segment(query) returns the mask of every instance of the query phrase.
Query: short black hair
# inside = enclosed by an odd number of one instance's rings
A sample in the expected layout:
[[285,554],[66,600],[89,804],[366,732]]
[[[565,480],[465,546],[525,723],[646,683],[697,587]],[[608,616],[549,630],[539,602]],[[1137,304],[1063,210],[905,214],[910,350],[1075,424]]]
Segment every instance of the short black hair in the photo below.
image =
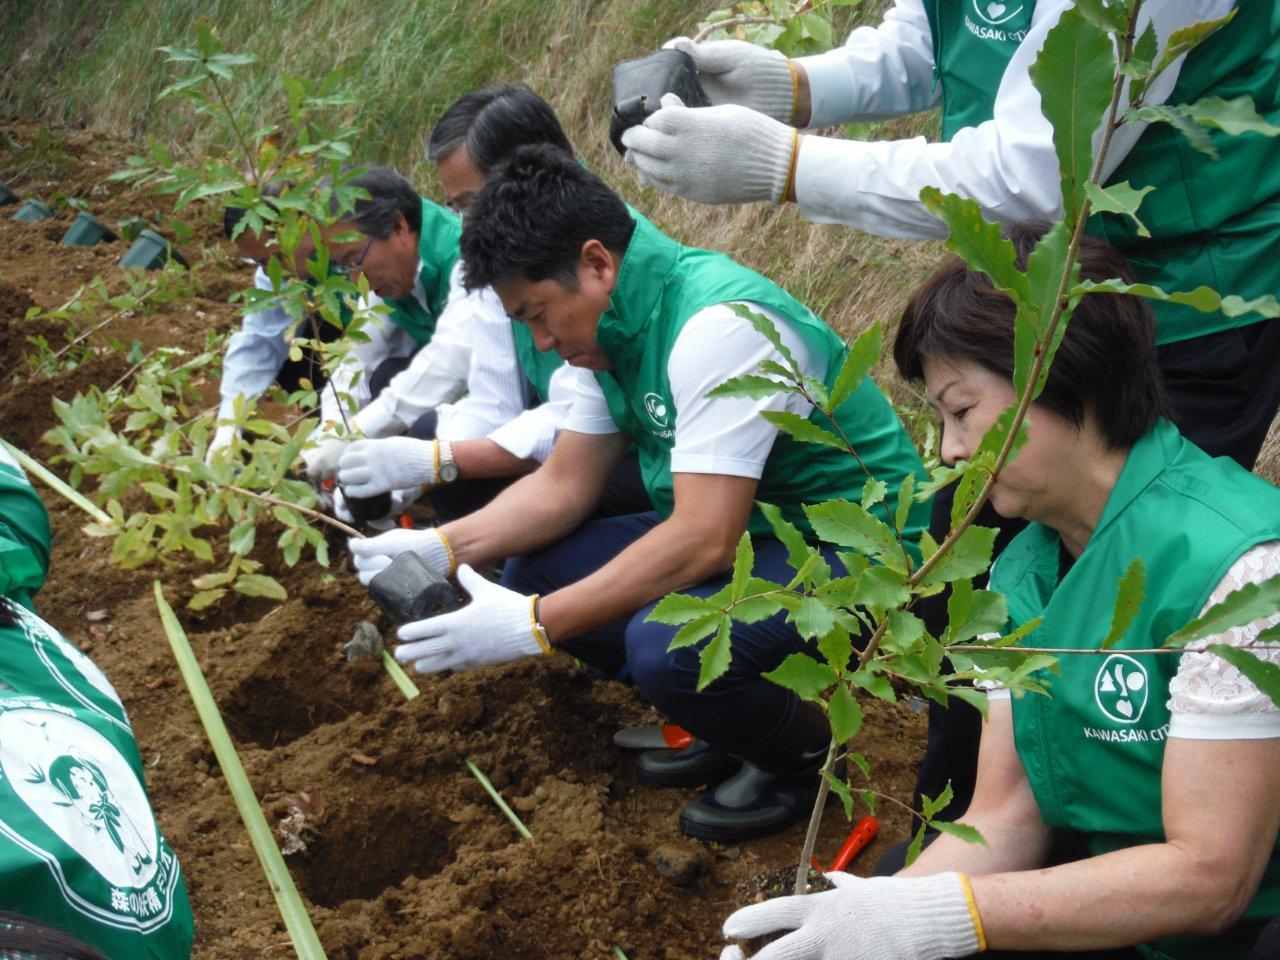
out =
[[2,911],[0,915],[0,957],[30,957],[36,960],[106,960],[105,956],[93,947],[63,932],[40,921],[8,911]]
[[[421,198],[411,183],[399,173],[385,166],[375,165],[351,180],[348,185],[362,189],[370,196],[355,201],[353,211],[343,219],[349,219],[360,233],[376,239],[385,239],[392,234],[399,217],[403,216],[413,234],[419,234],[422,226]],[[338,213],[336,201],[331,203],[331,212]]]
[[[1080,428],[1087,412],[1091,414],[1110,449],[1125,450],[1172,412],[1156,358],[1154,314],[1146,300],[1135,296],[1097,293],[1085,296],[1074,311],[1037,402]],[[923,380],[925,360],[970,361],[1012,382],[1014,370],[1014,303],[995,287],[986,274],[970,269],[960,257],[951,256],[915,291],[901,318],[894,345],[894,358],[900,373],[909,380]],[[1101,281],[1116,278],[1132,283],[1132,273],[1124,257],[1106,242],[1085,236],[1079,250],[1081,280]],[[1019,267],[1025,270],[1027,259],[1050,224],[1035,221],[1012,228],[1009,233]]]
[[[243,218],[246,212],[246,208],[233,205],[229,205],[223,209],[222,223],[223,237],[228,240],[232,239],[235,228]],[[292,184],[284,182],[274,182],[268,184],[261,189],[260,194],[263,198],[275,198],[281,196]]]
[[466,287],[472,290],[520,278],[534,282],[552,278],[570,289],[576,289],[576,265],[585,242],[595,239],[617,256],[625,253],[636,225],[624,203],[603,181],[562,150],[546,144],[518,147],[509,160],[497,166],[477,197],[464,223],[461,245]]
[[488,87],[465,94],[446,109],[435,125],[427,145],[427,158],[434,164],[461,146],[465,146],[470,159],[481,172],[487,175],[496,165],[509,158],[517,147],[532,144],[548,144],[572,154],[572,147],[554,111],[546,101],[525,86],[505,84]]

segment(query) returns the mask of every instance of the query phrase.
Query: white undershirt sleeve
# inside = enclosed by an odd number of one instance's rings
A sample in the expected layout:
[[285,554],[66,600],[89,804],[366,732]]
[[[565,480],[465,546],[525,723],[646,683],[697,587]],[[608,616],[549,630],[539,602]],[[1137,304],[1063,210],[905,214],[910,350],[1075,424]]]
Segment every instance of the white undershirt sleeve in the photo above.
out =
[[[689,319],[680,331],[668,360],[668,374],[676,413],[671,464],[672,473],[698,473],[760,478],[779,430],[760,415],[762,411],[786,410],[807,417],[813,408],[799,395],[785,391],[759,400],[748,398],[707,398],[706,393],[735,376],[756,372],[762,360],[783,361],[779,352],[750,323],[724,304],[704,309]],[[775,314],[750,303],[744,306],[775,321],[782,340],[807,376],[823,377],[803,340]]]
[[[928,186],[975,200],[989,219],[1010,225],[1031,220],[1053,220],[1061,215],[1062,201],[1057,157],[1052,144],[1052,127],[1042,114],[1039,94],[1028,75],[1047,34],[1073,0],[1039,0],[1027,36],[1015,52],[999,84],[990,121],[958,131],[950,142],[930,143],[922,137],[905,140],[869,142],[810,136],[803,139],[795,173],[796,197],[803,215],[818,222],[836,222],[884,236],[918,239],[945,237],[945,226],[920,203],[920,191]],[[823,116],[849,116],[866,106],[885,116],[890,106],[911,107],[917,97],[919,37],[914,44],[902,39],[905,27],[900,23],[882,35],[876,30],[859,36],[858,42],[826,55],[834,63],[841,55],[850,61],[842,80],[838,68],[825,62],[819,69]],[[1234,0],[1148,0],[1140,12],[1141,22],[1152,21],[1162,46],[1174,29],[1225,15],[1234,5]],[[1113,137],[1104,169],[1104,180],[1126,155],[1145,129],[1145,124],[1124,125]],[[1183,62],[1179,59],[1153,84],[1146,97],[1148,103],[1161,103],[1171,94]],[[893,79],[883,102],[875,98],[876,69],[883,69]],[[855,66],[869,58],[873,65],[867,88],[853,81]],[[909,57],[911,66],[894,64],[894,58]],[[843,97],[850,106],[838,109],[833,104]]]
[[[1280,708],[1239,670],[1217,655],[1201,650],[1211,644],[1242,646],[1255,642],[1261,630],[1280,624],[1280,610],[1273,615],[1196,642],[1181,656],[1177,672],[1170,684],[1168,706],[1171,712],[1170,736],[1189,739],[1258,739],[1280,737]],[[1230,594],[1249,584],[1280,576],[1280,541],[1271,541],[1250,549],[1235,562],[1212,593],[1205,609],[1220,603]],[[1250,651],[1263,660],[1280,666],[1280,643],[1266,648],[1255,648]]]
[[567,385],[571,397],[568,416],[562,429],[587,434],[609,434],[621,432],[609,411],[606,399],[592,371],[583,368],[569,367],[569,381]]

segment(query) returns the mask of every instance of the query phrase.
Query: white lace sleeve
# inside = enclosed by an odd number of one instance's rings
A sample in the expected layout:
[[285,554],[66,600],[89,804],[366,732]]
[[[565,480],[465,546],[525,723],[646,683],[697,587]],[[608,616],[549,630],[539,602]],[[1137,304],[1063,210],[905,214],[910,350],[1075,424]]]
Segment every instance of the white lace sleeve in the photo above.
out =
[[[1193,644],[1181,658],[1178,670],[1170,685],[1169,709],[1172,713],[1169,736],[1191,739],[1260,739],[1280,737],[1280,709],[1236,668],[1215,654],[1196,651],[1206,645],[1215,643],[1239,646],[1253,642],[1262,630],[1280,623],[1280,611],[1245,626],[1233,628]],[[1214,590],[1205,608],[1215,605],[1243,586],[1280,575],[1280,541],[1271,541],[1251,548],[1235,562]],[[1280,664],[1280,645],[1255,649],[1251,652],[1269,662]]]

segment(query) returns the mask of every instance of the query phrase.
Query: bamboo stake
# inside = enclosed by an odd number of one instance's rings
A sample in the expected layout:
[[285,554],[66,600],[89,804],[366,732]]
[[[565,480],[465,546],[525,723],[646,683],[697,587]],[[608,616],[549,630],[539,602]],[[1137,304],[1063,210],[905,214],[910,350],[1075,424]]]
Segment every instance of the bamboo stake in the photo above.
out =
[[326,955],[252,788],[186,635],[173,610],[164,597],[160,581],[154,581],[156,603],[163,626],[191,697],[273,893],[299,960],[326,960]]
[[506,816],[525,840],[529,840],[533,838],[532,834],[520,819],[508,805],[486,776],[471,760],[467,759],[466,764],[471,773],[480,783],[498,807]]
[[18,462],[26,472],[38,478],[57,493],[104,525],[110,525],[114,522],[109,515],[71,487],[48,469],[25,452],[5,441],[0,440],[4,447]]
[[412,700],[420,695],[420,690],[396,660],[384,649],[382,653],[382,661],[387,672],[396,685],[408,700]]

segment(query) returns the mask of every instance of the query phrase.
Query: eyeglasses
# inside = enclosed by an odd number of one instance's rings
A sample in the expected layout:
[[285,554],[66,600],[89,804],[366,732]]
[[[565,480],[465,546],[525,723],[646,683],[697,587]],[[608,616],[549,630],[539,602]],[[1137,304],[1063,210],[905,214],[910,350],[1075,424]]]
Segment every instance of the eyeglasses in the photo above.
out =
[[343,274],[350,277],[353,272],[362,268],[363,263],[375,238],[371,235],[358,256],[351,260],[343,262],[334,262],[332,265],[334,269]]

